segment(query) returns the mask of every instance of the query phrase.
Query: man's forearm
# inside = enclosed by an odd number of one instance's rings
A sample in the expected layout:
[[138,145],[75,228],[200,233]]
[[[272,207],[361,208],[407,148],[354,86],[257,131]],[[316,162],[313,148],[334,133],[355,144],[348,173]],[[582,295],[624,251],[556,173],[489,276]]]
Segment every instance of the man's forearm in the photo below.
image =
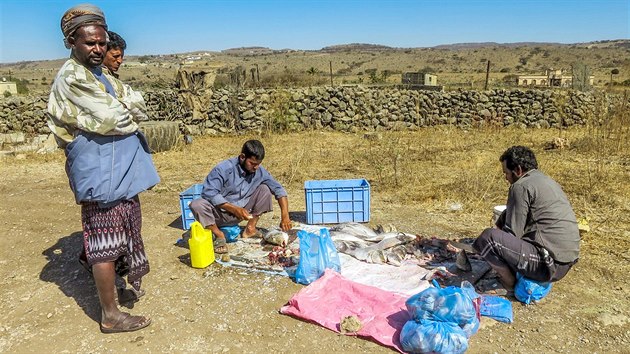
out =
[[278,199],[278,203],[280,208],[281,214],[281,218],[289,218],[288,198],[288,197],[285,196]]
[[216,206],[230,213],[235,214],[238,207],[230,203],[227,202],[219,205]]

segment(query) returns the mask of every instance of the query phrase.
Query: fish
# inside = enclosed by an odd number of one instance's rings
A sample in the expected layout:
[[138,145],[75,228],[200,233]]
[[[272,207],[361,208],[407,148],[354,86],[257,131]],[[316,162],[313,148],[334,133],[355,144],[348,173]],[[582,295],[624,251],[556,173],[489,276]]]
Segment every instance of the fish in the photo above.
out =
[[350,234],[363,239],[377,237],[377,233],[370,228],[364,225],[357,223],[352,222],[350,223],[346,223],[335,226],[331,228],[331,231],[337,231],[345,233]]
[[366,259],[367,263],[379,264],[383,264],[386,263],[387,259],[383,251],[381,250],[372,250],[367,253],[367,255]]
[[470,262],[467,256],[466,251],[462,249],[457,255],[456,260],[456,264],[457,268],[465,272],[469,272],[472,271],[472,267]]
[[333,242],[338,252],[344,253],[349,255],[359,260],[363,261],[367,261],[370,251],[375,251],[372,249],[368,249],[368,246],[363,242],[352,241],[340,240],[333,241]]
[[355,250],[368,247],[365,243],[361,241],[343,240],[333,240],[333,244],[334,244],[338,252],[340,252],[352,255],[350,252],[354,252]]
[[389,264],[397,266],[400,266],[402,262],[406,257],[408,252],[407,251],[406,246],[408,245],[400,245],[385,251],[384,252],[388,264]]
[[342,240],[333,241],[338,251],[349,255],[359,260],[368,262],[369,263],[386,263],[387,259],[384,251],[391,248],[410,242],[411,240],[415,240],[415,236],[403,233],[393,233],[377,243],[373,243],[369,245],[365,242]]
[[408,242],[416,239],[416,235],[407,234],[402,232],[392,231],[394,232],[389,232],[377,234],[376,236],[372,237],[365,238],[366,241],[375,242],[380,242],[384,240],[385,239],[392,238],[403,235],[404,237],[408,238]]
[[344,241],[349,241],[365,243],[365,240],[354,235],[347,233],[346,233],[339,231],[330,231],[330,236],[333,241],[339,240]]
[[289,235],[285,232],[277,228],[272,228],[262,236],[265,242],[276,245],[283,246],[287,245],[289,240]]
[[390,233],[383,234],[383,239],[376,244],[370,247],[374,247],[383,250],[396,246],[407,243],[416,239],[415,235],[408,234],[401,232],[394,232]]

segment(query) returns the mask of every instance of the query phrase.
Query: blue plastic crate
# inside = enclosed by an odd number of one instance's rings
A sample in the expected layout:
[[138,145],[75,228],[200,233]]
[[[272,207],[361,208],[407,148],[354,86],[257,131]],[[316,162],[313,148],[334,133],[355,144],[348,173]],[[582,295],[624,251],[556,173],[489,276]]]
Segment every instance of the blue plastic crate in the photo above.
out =
[[370,186],[367,180],[363,179],[352,179],[348,180],[322,180],[306,181],[304,185],[305,193],[307,224],[326,224],[350,222],[368,222],[370,219]]
[[187,230],[190,229],[190,225],[195,221],[193,214],[189,207],[190,203],[195,199],[201,198],[201,193],[203,188],[203,184],[195,184],[184,191],[180,193],[180,202],[182,225],[183,229]]

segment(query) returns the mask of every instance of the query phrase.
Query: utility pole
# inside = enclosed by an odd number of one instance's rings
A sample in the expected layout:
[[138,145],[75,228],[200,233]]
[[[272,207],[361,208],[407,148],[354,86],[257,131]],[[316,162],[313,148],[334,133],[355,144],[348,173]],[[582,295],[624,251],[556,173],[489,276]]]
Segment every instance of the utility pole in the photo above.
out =
[[333,84],[333,76],[332,65],[332,61],[329,62],[330,68],[330,78],[331,86],[335,86]]
[[257,64],[255,64],[256,68],[256,73],[257,81],[258,85],[260,83],[259,74],[259,65]]
[[485,78],[484,91],[487,90],[488,86],[489,77],[490,65],[490,60],[488,60],[487,63],[486,77]]

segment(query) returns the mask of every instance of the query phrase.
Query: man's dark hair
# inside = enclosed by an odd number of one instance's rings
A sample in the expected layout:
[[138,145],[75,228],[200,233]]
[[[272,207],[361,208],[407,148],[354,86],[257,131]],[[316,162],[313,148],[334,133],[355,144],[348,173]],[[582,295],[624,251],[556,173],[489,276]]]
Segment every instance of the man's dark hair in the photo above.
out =
[[113,49],[119,49],[123,51],[126,50],[126,42],[121,36],[116,33],[112,31],[108,31],[107,33],[108,33],[109,40],[107,44],[107,48],[108,50]]
[[538,164],[534,152],[530,149],[523,146],[512,146],[503,153],[499,159],[501,162],[505,161],[507,168],[511,171],[515,170],[517,166],[521,166],[523,172],[538,168]]
[[263,144],[258,140],[250,140],[245,142],[240,153],[244,154],[245,158],[254,157],[261,162],[264,158],[265,154],[265,150]]

